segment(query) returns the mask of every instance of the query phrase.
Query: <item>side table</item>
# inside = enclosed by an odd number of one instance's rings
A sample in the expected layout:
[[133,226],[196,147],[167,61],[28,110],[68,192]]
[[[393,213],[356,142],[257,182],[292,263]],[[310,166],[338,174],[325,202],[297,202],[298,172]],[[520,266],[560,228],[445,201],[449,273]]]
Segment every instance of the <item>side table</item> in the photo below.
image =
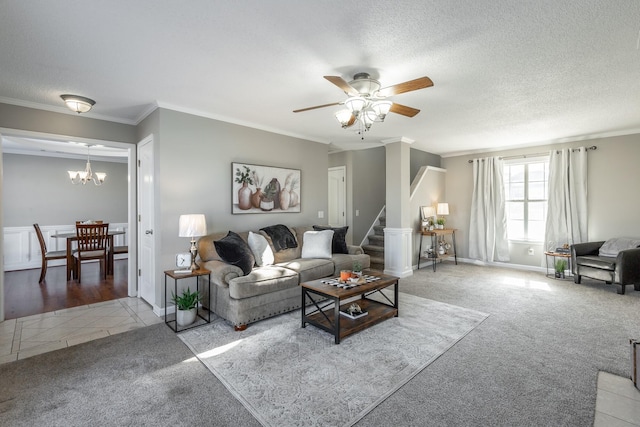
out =
[[[420,263],[421,259],[431,260],[432,262],[433,271],[435,272],[437,259],[444,259],[453,256],[457,266],[457,259],[455,235],[455,229],[440,229],[428,230],[422,229],[421,232],[418,259],[418,270],[420,267]],[[444,254],[438,254],[437,243],[439,236],[441,236],[443,240],[445,235],[450,235],[452,242],[452,248],[453,253],[448,252]],[[422,257],[422,243],[424,236],[431,236],[432,252],[429,257]]]
[[[571,253],[562,253],[550,251],[545,251],[544,253],[546,258],[545,262],[546,266],[546,277],[555,277],[555,270],[556,258],[566,259],[567,265],[566,270],[568,270],[569,274],[565,276],[563,270],[562,278],[568,278],[572,277],[571,258]],[[552,264],[551,269],[553,273],[550,276],[549,271],[549,261],[551,258]]]
[[[173,319],[169,319],[167,311],[168,303],[167,282],[167,278],[171,278],[174,279],[174,295],[178,295],[177,286],[178,280],[196,277],[196,292],[200,295],[200,278],[203,276],[208,276],[208,291],[207,296],[210,296],[211,290],[211,270],[200,268],[187,273],[176,273],[176,270],[168,270],[164,271],[165,277],[165,296],[164,300],[165,306],[165,323],[175,332],[179,332],[175,313]],[[204,323],[197,320],[199,318],[210,324],[211,318],[211,313],[209,309],[202,307],[198,307],[196,320],[192,325],[180,329],[180,331],[190,329],[201,325]],[[201,311],[206,312],[206,317],[201,314]],[[174,306],[177,312],[177,307]]]

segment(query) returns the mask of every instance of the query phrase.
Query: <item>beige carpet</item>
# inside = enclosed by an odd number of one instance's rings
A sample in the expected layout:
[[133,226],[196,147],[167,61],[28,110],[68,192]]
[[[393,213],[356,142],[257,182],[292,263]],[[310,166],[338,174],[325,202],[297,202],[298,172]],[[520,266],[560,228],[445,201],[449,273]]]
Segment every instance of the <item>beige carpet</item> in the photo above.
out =
[[390,319],[342,340],[340,345],[335,345],[333,336],[312,326],[300,328],[300,312],[296,311],[250,325],[246,331],[238,332],[220,319],[209,325],[183,332],[178,335],[201,361],[264,426],[351,426],[479,325],[488,315],[480,312],[400,293],[399,317]]

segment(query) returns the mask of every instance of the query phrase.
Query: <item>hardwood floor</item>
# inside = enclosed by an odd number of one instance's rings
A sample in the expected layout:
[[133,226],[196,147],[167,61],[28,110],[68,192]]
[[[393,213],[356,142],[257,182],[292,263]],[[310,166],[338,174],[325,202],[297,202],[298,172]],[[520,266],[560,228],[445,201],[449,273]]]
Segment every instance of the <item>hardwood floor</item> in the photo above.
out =
[[82,267],[82,281],[81,285],[76,280],[66,281],[66,266],[49,267],[44,282],[39,284],[40,269],[4,272],[4,299],[5,319],[11,319],[73,307],[126,297],[128,293],[128,283],[127,279],[128,263],[125,259],[114,261],[114,276],[107,276],[107,280],[103,280],[99,271],[99,263],[88,263]]

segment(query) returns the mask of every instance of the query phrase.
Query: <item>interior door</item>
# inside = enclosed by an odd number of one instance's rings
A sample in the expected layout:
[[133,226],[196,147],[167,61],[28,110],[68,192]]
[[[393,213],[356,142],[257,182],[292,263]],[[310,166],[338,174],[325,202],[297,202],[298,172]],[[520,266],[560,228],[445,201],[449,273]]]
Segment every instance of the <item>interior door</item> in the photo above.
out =
[[153,156],[154,150],[153,137],[151,136],[141,142],[138,147],[139,170],[138,179],[138,219],[139,225],[138,229],[139,253],[138,257],[139,273],[139,281],[140,297],[151,304],[153,307],[157,307],[155,287],[155,245],[154,222],[154,165]]
[[328,193],[329,197],[328,204],[328,224],[333,227],[346,226],[346,179],[345,181],[346,169],[343,165],[338,167],[333,167],[328,169]]

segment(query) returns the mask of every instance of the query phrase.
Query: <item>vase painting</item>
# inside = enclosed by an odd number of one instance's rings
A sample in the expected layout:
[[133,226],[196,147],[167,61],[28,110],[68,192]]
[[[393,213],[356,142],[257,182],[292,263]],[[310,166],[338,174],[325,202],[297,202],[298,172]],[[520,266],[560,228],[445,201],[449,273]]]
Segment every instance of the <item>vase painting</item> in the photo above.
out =
[[242,163],[232,163],[232,214],[259,213],[301,213],[301,170]]

